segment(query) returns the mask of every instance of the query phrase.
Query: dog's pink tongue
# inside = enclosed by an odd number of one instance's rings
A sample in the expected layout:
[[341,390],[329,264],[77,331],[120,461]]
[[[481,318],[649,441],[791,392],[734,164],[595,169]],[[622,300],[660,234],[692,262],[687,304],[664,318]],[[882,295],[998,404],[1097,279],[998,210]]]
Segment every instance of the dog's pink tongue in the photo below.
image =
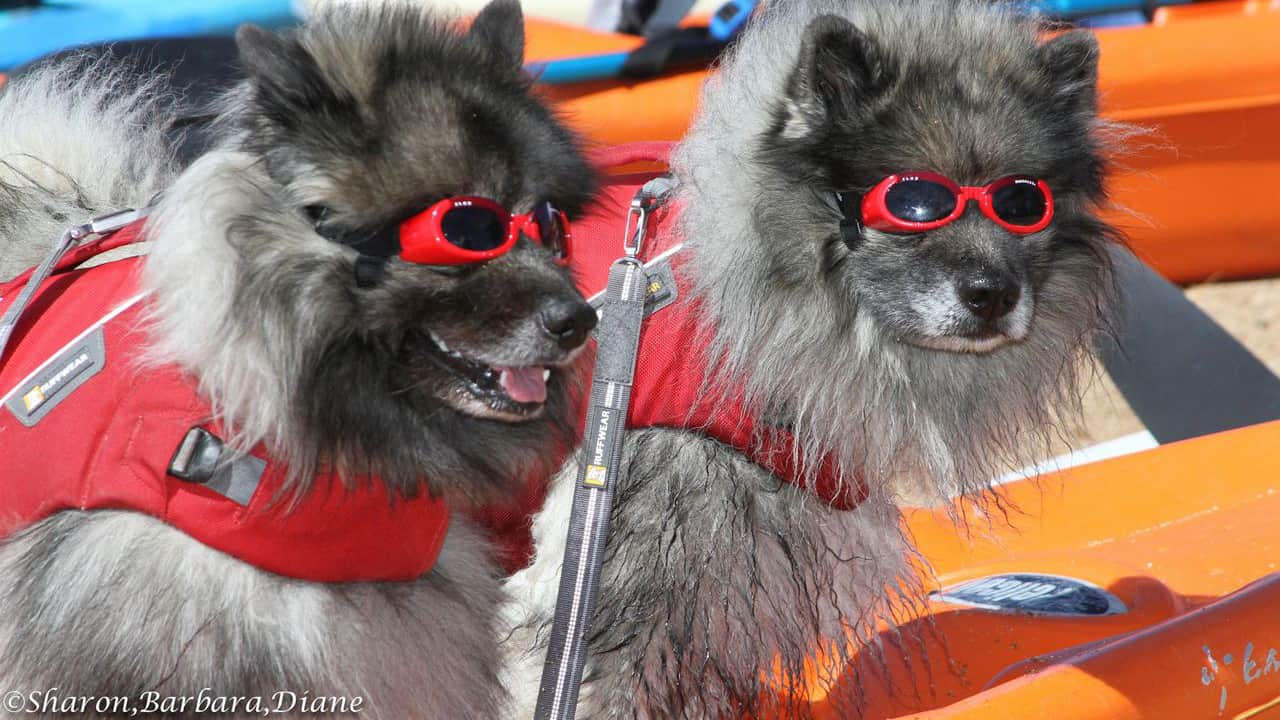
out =
[[500,381],[503,391],[514,400],[521,403],[540,403],[545,401],[547,393],[546,383],[543,374],[545,369],[535,366],[528,367],[500,367]]

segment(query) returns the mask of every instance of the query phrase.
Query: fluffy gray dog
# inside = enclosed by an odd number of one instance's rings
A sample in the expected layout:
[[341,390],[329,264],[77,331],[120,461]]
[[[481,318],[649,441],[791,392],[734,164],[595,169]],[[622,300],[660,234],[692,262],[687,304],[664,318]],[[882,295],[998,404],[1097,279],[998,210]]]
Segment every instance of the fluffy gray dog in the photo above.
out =
[[[1085,31],[1044,39],[1036,22],[1000,5],[974,0],[910,0],[890,3],[805,0],[771,3],[751,24],[704,91],[698,117],[674,156],[678,226],[687,260],[682,271],[701,318],[715,386],[739,388],[759,419],[794,434],[802,477],[827,473],[866,494],[854,510],[838,510],[694,428],[638,429],[627,436],[578,716],[588,718],[697,718],[807,715],[804,697],[788,692],[822,643],[835,673],[851,672],[895,602],[911,601],[910,548],[899,526],[902,493],[936,498],[985,489],[989,480],[1042,449],[1062,411],[1077,405],[1076,373],[1096,333],[1106,326],[1113,289],[1107,249],[1117,236],[1095,213],[1104,199],[1104,157],[1118,133],[1096,116],[1097,42]],[[508,583],[513,638],[508,678],[517,704],[505,717],[527,717],[534,704],[557,591],[566,522],[577,469],[561,471],[535,524],[536,559]],[[858,682],[846,682],[841,702],[856,716]]]
[[[531,93],[522,71],[523,19],[513,0],[497,0],[466,31],[409,4],[329,8],[283,36],[248,26],[236,36],[246,78],[224,99],[214,148],[180,173],[167,134],[175,100],[156,91],[162,82],[136,82],[126,70],[80,64],[48,66],[4,87],[0,95],[0,279],[38,261],[69,225],[164,194],[142,231],[151,251],[145,257],[61,272],[39,292],[2,361],[21,374],[43,331],[60,328],[58,294],[104,276],[137,288],[138,295],[86,329],[105,336],[106,366],[71,365],[32,391],[23,382],[0,389],[0,689],[59,696],[123,696],[142,703],[146,694],[169,716],[196,715],[202,688],[221,698],[266,698],[267,707],[302,714],[301,697],[362,697],[361,716],[400,719],[493,717],[502,696],[493,610],[498,605],[499,581],[485,542],[455,511],[444,538],[421,557],[405,556],[404,537],[445,535],[444,502],[457,509],[504,495],[521,474],[546,463],[547,448],[571,443],[570,372],[566,368],[596,321],[540,227],[537,243],[530,228],[467,201],[430,239],[453,247],[422,252],[494,253],[486,262],[410,262],[374,242],[423,210],[460,195],[483,196],[523,218],[532,208],[556,208],[572,217],[584,205],[593,183],[575,140]],[[81,398],[104,398],[112,381],[126,401],[158,383],[187,388],[207,414],[190,422],[222,437],[147,431],[186,407],[119,418],[110,407],[84,420],[82,433],[32,434],[67,426]],[[207,488],[164,474],[176,467],[191,468],[191,443],[241,450],[217,457]],[[413,508],[434,508],[433,527],[377,523],[370,529],[349,505],[360,500],[375,516],[412,519]],[[176,527],[185,507],[228,520],[202,542]],[[213,548],[261,553],[259,537],[288,561],[268,557],[265,569]],[[159,509],[131,512],[124,497],[155,491]],[[78,452],[85,476],[43,476]],[[250,499],[234,491],[244,467],[263,483]],[[22,447],[57,447],[48,462],[18,462]],[[114,472],[95,448],[126,438]],[[394,556],[426,573],[374,570]],[[275,486],[245,451],[282,470]],[[26,713],[68,709],[55,699],[21,707]],[[99,488],[97,477],[118,473],[128,488]],[[475,237],[510,241],[499,250],[466,243]],[[299,539],[286,533],[299,522],[311,523]]]

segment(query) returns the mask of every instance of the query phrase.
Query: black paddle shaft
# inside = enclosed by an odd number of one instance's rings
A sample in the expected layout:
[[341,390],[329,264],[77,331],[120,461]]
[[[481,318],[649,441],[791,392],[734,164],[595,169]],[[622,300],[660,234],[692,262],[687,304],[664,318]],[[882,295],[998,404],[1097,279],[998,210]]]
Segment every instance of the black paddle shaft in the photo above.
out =
[[1136,414],[1160,444],[1280,419],[1280,380],[1247,349],[1184,295],[1181,289],[1167,281],[1126,250],[1115,249],[1113,255],[1124,303],[1116,338],[1102,337],[1097,345],[1107,371]]

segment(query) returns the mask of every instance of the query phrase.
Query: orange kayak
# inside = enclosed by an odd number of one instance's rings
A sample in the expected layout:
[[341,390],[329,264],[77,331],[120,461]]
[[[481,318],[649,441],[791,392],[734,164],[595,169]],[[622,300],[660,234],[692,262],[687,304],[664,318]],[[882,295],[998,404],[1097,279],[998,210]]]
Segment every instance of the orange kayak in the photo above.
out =
[[[925,582],[935,592],[926,606],[903,615],[899,632],[884,634],[884,657],[864,659],[858,672],[843,668],[833,683],[860,682],[864,699],[863,719],[972,720],[997,718],[1099,720],[1280,717],[1280,575],[1276,575],[1280,546],[1280,421],[1178,443],[1005,486],[1009,521],[998,511],[990,524],[983,519],[991,508],[960,500],[951,510],[971,519],[970,532],[958,531],[945,509],[908,512],[907,527],[937,574]],[[1119,612],[1086,616],[996,610],[947,599],[951,590],[985,577],[986,598],[1030,596],[1042,591],[1035,583],[989,580],[1032,573],[1079,580],[1107,591],[1123,605]],[[836,719],[848,714],[825,703],[833,685],[813,682],[808,693],[818,717]]]
[[[1159,9],[1151,25],[1097,30],[1102,49],[1101,88],[1105,115],[1153,129],[1155,146],[1122,161],[1128,168],[1114,175],[1113,198],[1133,213],[1113,214],[1112,220],[1128,231],[1136,252],[1169,279],[1179,282],[1280,273],[1280,266],[1280,96],[1280,3],[1257,0],[1223,0]],[[693,71],[635,83],[616,81],[544,88],[579,131],[598,143],[678,139],[686,130],[705,72]],[[528,60],[543,60],[632,49],[641,42],[635,37],[606,34],[534,19],[528,23]]]

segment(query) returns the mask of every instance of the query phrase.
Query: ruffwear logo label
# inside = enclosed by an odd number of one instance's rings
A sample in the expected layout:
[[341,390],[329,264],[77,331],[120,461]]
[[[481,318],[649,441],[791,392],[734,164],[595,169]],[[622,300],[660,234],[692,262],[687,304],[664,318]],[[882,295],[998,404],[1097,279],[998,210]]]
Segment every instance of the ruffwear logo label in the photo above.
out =
[[592,464],[597,465],[604,465],[610,426],[610,419],[612,411],[608,409],[603,409],[600,413],[598,421],[596,438],[594,448]]
[[604,487],[607,483],[607,467],[600,465],[588,465],[585,476],[583,481],[585,485],[593,487]]
[[610,442],[611,436],[611,418],[613,411],[606,408],[600,410],[596,423],[593,449],[591,462],[587,465],[583,479],[583,484],[589,487],[602,488],[606,486],[608,475],[608,453],[612,446]]
[[41,387],[35,387],[22,397],[26,410],[30,412],[43,403],[46,397]]
[[86,350],[77,354],[56,370],[55,374],[47,380],[31,388],[23,397],[23,402],[27,413],[31,413],[57,392],[58,388],[64,386],[68,380],[75,378],[78,372],[92,361],[90,353]]
[[102,330],[100,326],[43,363],[39,370],[32,376],[6,394],[5,406],[24,426],[33,427],[85,382],[101,371],[105,363],[105,347]]

